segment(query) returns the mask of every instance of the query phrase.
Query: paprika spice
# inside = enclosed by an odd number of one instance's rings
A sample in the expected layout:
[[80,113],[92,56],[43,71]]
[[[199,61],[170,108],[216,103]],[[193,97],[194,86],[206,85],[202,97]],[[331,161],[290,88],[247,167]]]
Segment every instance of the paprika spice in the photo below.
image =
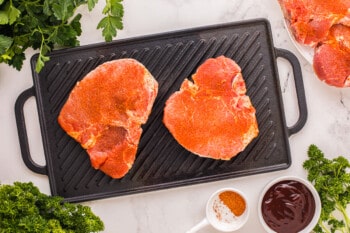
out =
[[219,194],[219,199],[224,203],[222,204],[226,205],[235,216],[239,216],[243,214],[246,208],[246,204],[245,201],[242,196],[237,193],[233,191],[225,191]]

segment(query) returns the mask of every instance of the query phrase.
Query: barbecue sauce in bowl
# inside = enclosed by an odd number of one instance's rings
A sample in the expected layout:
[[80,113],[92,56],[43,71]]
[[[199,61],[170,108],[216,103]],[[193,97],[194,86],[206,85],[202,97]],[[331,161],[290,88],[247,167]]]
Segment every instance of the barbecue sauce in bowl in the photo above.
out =
[[302,183],[295,180],[282,180],[271,186],[266,192],[262,200],[261,209],[262,216],[267,225],[273,230],[279,233],[296,233],[304,229],[313,219],[315,212],[315,202],[312,192]]

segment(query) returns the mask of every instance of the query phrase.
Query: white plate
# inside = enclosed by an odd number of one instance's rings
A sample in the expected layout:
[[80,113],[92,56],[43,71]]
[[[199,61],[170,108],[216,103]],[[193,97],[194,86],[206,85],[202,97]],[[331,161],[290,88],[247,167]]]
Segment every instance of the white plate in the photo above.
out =
[[288,22],[285,18],[284,23],[286,28],[289,36],[291,38],[292,42],[300,53],[306,60],[308,62],[311,64],[313,64],[314,49],[312,47],[308,46],[302,44],[297,41],[296,40],[288,24]]

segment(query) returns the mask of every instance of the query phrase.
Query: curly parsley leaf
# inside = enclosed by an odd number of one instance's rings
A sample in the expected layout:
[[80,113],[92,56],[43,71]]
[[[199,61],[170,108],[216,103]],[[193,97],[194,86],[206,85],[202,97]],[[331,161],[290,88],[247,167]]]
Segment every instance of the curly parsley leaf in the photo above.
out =
[[[310,145],[308,152],[308,159],[304,161],[303,166],[308,172],[308,180],[312,182],[320,197],[322,205],[321,215],[317,225],[314,230],[316,233],[331,232],[337,232],[350,233],[350,216],[346,211],[347,207],[350,203],[350,175],[349,171],[350,167],[350,162],[345,157],[341,156],[331,159],[326,158],[321,150],[316,145]],[[341,217],[336,218],[337,215]]]
[[12,185],[0,185],[0,226],[1,232],[26,232],[30,233],[45,232],[53,232],[62,233],[66,232],[85,233],[102,231],[104,229],[104,225],[100,218],[93,213],[90,207],[81,205],[64,202],[62,197],[56,196],[49,196],[40,192],[38,188],[31,183],[26,183],[16,182]]

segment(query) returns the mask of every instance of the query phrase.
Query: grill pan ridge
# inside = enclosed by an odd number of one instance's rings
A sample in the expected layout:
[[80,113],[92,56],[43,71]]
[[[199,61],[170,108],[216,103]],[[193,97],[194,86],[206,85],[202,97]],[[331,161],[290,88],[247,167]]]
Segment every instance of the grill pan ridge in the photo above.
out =
[[[269,22],[264,19],[251,20],[203,27],[97,44],[55,51],[50,54],[50,60],[39,74],[34,71],[37,54],[32,57],[31,64],[34,85],[19,96],[15,107],[18,131],[23,160],[32,171],[48,175],[52,195],[62,195],[67,201],[76,202],[162,189],[237,177],[285,169],[291,165],[291,158],[288,137],[302,128],[306,120],[306,106],[300,68],[297,59],[288,51],[274,49]],[[159,91],[148,122],[142,126],[143,131],[134,165],[126,176],[120,179],[112,179],[101,172],[92,168],[87,154],[78,143],[68,136],[58,125],[57,118],[60,111],[74,85],[90,71],[104,62],[121,58],[135,58],[146,66],[159,83]],[[247,88],[247,93],[250,97],[255,108],[260,132],[258,137],[251,142],[244,151],[229,161],[222,161],[199,157],[187,151],[179,145],[162,123],[164,104],[171,94],[178,90],[183,80],[190,77],[206,59],[223,55],[233,59],[240,65]],[[293,66],[300,113],[299,121],[292,127],[286,126],[276,62],[277,55],[287,57]],[[35,96],[37,104],[46,162],[46,166],[39,166],[32,161],[28,144],[23,109],[24,102],[31,96]]]

